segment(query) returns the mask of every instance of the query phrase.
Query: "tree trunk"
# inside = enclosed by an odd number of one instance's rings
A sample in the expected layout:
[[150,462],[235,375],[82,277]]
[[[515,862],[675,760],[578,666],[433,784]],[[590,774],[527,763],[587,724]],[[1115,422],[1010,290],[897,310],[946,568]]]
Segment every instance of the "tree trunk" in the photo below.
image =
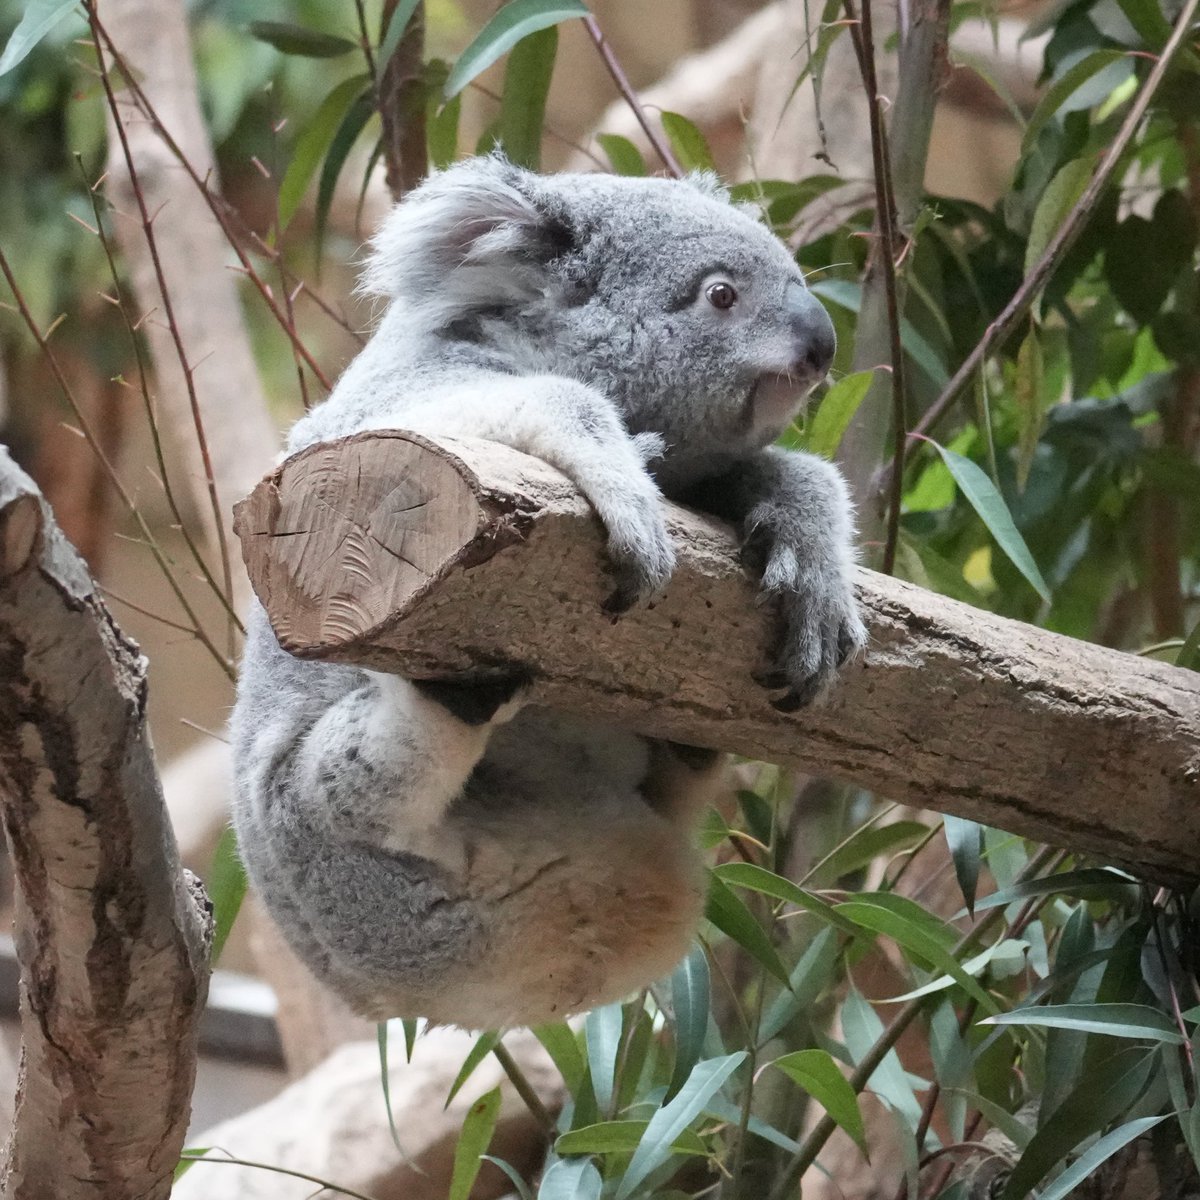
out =
[[616,621],[600,611],[607,584],[602,529],[583,497],[563,475],[535,459],[480,440],[435,442],[390,430],[310,448],[278,467],[239,509],[237,524],[249,573],[283,646],[300,657],[366,664],[422,678],[520,665],[534,674],[533,700],[683,742],[710,746],[853,782],[890,798],[954,813],[1124,864],[1164,881],[1200,874],[1200,674],[1056,635],[864,570],[858,573],[858,593],[872,632],[867,655],[845,670],[829,702],[797,715],[778,713],[750,677],[769,652],[775,620],[740,567],[731,530],[674,505],[667,509],[680,565],[664,597]]
[[5,1200],[110,1200],[114,1197],[166,1198],[186,1131],[194,1076],[197,1025],[206,995],[211,913],[200,884],[181,870],[164,808],[145,723],[145,659],[112,621],[78,555],[60,533],[31,480],[0,450],[0,803],[16,881],[16,942],[21,965],[22,1065],[2,1187]]

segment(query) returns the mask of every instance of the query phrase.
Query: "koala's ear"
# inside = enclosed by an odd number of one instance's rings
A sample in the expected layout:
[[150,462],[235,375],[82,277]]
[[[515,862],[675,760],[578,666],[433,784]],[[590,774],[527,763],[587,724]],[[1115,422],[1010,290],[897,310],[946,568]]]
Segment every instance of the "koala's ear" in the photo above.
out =
[[713,199],[729,203],[730,194],[716,173],[710,170],[690,171],[682,180],[701,193]]
[[545,288],[545,265],[571,247],[571,233],[561,215],[554,214],[541,202],[540,178],[494,155],[465,161],[429,178],[398,205],[375,235],[360,287],[363,292],[395,298],[402,296],[417,305],[439,304],[447,310],[438,320],[445,321],[474,310],[532,298]]

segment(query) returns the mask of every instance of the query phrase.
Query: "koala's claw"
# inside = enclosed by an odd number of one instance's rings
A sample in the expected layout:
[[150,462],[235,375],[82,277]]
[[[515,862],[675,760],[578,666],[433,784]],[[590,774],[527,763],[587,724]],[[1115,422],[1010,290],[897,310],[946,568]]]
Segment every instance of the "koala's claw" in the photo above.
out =
[[628,511],[620,519],[608,522],[609,534],[608,551],[616,587],[603,603],[603,611],[611,615],[619,615],[648,600],[665,587],[675,568],[675,554],[656,497],[652,505]]
[[762,596],[779,602],[782,631],[773,663],[752,676],[767,691],[785,690],[783,695],[770,701],[776,710],[791,713],[820,699],[832,685],[838,670],[866,645],[867,632],[860,618],[850,582],[839,572],[828,578],[804,568],[804,557],[786,542],[776,542],[764,551],[761,537],[754,539],[751,554],[762,559]]

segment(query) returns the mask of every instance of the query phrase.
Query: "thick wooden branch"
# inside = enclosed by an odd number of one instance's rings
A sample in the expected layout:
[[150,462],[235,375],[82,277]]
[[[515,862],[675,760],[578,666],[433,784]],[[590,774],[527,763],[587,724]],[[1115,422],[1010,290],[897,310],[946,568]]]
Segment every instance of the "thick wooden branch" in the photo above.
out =
[[286,461],[240,506],[237,524],[250,577],[283,645],[299,657],[366,664],[423,678],[518,662],[534,670],[536,700],[684,742],[715,747],[856,783],[894,799],[958,814],[1130,866],[1164,881],[1200,875],[1200,675],[1039,630],[864,570],[857,583],[872,635],[866,656],[846,670],[828,703],[796,715],[778,714],[750,676],[763,663],[775,620],[739,566],[731,530],[676,506],[667,506],[680,563],[666,594],[651,606],[614,620],[600,611],[607,592],[602,527],[567,478],[541,462],[490,442],[446,440],[439,444],[388,430],[311,448]]
[[197,1027],[206,994],[210,912],[200,884],[181,870],[163,803],[145,725],[145,660],[111,620],[79,556],[61,535],[34,485],[0,447],[0,803],[16,881],[16,943],[21,965],[22,1070],[2,1186],[5,1200],[96,1200],[114,1197],[166,1198],[187,1127],[194,1074]]

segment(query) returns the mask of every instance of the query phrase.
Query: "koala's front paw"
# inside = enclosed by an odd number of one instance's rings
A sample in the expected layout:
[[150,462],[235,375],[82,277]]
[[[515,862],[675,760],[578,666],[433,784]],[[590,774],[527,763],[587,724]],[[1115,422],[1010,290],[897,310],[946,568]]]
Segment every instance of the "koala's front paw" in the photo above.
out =
[[838,669],[866,646],[867,635],[849,579],[838,555],[815,556],[767,534],[757,533],[748,540],[742,555],[750,568],[760,573],[764,598],[774,598],[778,602],[783,631],[770,667],[755,674],[756,681],[769,690],[785,689],[784,695],[771,702],[777,710],[790,713],[813,702],[831,686]]
[[664,588],[674,570],[675,554],[663,516],[661,502],[656,490],[651,487],[645,497],[629,497],[601,515],[608,530],[608,554],[617,586],[603,604],[604,612],[618,615],[647,600]]
[[438,703],[465,724],[474,726],[505,723],[513,717],[525,701],[533,679],[527,670],[518,669],[501,675],[491,674],[444,679],[412,680],[413,686],[428,699]]

